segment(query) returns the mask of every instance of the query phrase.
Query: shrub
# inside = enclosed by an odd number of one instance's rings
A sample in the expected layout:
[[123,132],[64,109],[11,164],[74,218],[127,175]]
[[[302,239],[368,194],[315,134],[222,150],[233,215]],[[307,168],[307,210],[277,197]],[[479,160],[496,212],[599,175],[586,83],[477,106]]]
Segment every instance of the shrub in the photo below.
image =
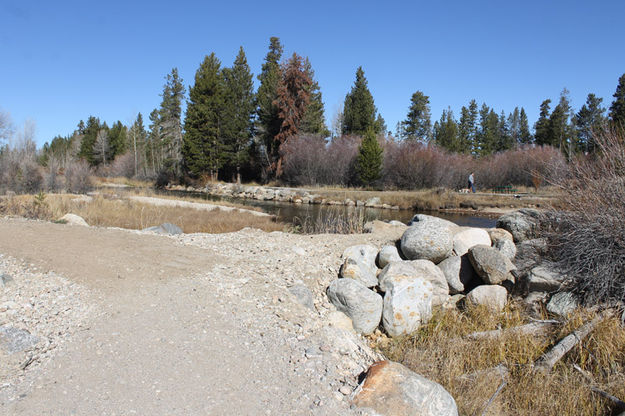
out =
[[91,177],[91,172],[88,163],[83,160],[70,162],[65,170],[65,183],[67,192],[80,194],[89,192],[92,188]]
[[625,302],[625,204],[625,136],[623,132],[611,131],[595,137],[597,146],[595,154],[588,158],[582,158],[571,163],[569,177],[557,183],[564,191],[563,195],[564,210],[548,217],[547,223],[550,227],[548,234],[550,252],[559,265],[571,278],[570,288],[587,304],[593,304],[599,302]]

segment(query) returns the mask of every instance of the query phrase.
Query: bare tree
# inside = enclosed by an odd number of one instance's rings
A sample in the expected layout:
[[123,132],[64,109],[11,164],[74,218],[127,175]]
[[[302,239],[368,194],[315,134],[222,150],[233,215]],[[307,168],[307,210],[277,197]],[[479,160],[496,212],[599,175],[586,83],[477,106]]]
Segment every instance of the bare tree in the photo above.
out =
[[109,150],[109,139],[106,130],[102,129],[98,131],[94,145],[94,152],[97,156],[98,160],[105,165],[107,161],[106,156]]

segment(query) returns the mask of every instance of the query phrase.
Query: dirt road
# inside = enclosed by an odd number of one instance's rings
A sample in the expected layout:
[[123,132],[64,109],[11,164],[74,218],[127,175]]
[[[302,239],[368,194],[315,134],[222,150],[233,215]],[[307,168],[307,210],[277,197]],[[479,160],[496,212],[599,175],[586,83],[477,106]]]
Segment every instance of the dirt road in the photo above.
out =
[[[359,373],[365,370],[373,355],[352,335],[329,325],[323,318],[331,308],[323,296],[323,290],[337,274],[340,255],[345,247],[368,240],[378,244],[389,236],[302,236],[245,229],[237,233],[217,235],[196,234],[171,237],[124,230],[83,227],[15,219],[0,219],[0,254],[27,261],[25,267],[54,272],[85,292],[89,310],[82,325],[58,345],[49,359],[39,359],[25,369],[18,379],[0,380],[0,415],[166,415],[352,414],[348,398],[339,393],[340,386],[354,387]],[[314,296],[315,310],[304,308],[287,289],[294,284],[309,287]],[[18,314],[0,313],[0,326],[10,324]],[[62,297],[48,302],[63,302]],[[18,286],[20,276],[13,276]]]

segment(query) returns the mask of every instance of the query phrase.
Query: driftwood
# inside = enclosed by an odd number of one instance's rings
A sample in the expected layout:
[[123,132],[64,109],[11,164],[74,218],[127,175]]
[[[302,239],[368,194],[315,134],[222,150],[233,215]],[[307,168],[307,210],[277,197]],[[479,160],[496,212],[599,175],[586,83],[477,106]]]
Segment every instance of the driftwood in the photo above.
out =
[[593,319],[582,326],[565,337],[552,348],[536,360],[534,364],[535,370],[549,372],[557,362],[576,345],[584,339],[606,316],[605,314],[599,314]]
[[552,328],[556,324],[561,323],[557,321],[538,321],[510,328],[493,330],[488,331],[476,332],[467,335],[466,338],[472,340],[493,339],[505,335],[529,335],[540,336],[545,335],[548,329]]
[[506,366],[500,365],[495,368],[499,368],[501,379],[501,383],[497,389],[487,402],[480,416],[485,416],[488,408],[506,385],[507,383],[507,379],[509,372]]
[[[593,392],[599,395],[612,402],[615,407],[612,411],[618,411],[620,412],[625,411],[625,402],[601,389],[595,386],[595,382],[591,375],[576,364],[573,364],[573,368],[577,371],[591,384],[590,389]],[[619,416],[625,416],[625,412],[618,415]]]

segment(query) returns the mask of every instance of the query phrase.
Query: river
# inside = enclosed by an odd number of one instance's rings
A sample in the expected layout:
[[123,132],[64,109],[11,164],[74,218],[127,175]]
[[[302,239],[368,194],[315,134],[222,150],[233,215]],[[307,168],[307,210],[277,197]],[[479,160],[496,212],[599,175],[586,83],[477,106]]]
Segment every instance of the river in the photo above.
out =
[[[223,201],[259,208],[266,212],[277,216],[279,220],[287,223],[300,222],[307,218],[314,220],[322,218],[330,213],[334,214],[341,213],[350,213],[356,210],[362,210],[366,222],[374,219],[385,221],[396,220],[407,224],[416,213],[410,210],[397,210],[357,207],[351,207],[339,205],[303,204],[294,204],[286,202],[268,201],[216,196],[198,192],[156,190],[157,193],[183,196],[216,202]],[[452,221],[458,225],[483,228],[495,227],[496,220],[491,218],[452,213],[428,212],[423,213]]]

